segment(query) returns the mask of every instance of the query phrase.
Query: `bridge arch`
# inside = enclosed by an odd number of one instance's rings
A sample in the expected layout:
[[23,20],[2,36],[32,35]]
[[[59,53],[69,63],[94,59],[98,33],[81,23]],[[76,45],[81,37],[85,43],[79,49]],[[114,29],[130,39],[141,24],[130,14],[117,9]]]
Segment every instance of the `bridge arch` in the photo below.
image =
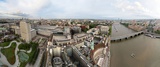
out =
[[127,40],[128,38],[129,37],[124,38]]
[[130,36],[130,38],[133,38],[133,36]]
[[136,34],[134,35],[135,37],[139,35],[140,34]]

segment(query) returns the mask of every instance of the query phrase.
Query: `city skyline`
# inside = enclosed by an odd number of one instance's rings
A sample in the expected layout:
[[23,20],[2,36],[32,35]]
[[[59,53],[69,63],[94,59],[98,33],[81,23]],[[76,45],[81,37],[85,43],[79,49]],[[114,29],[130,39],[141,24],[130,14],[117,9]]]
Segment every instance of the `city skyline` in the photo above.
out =
[[58,0],[19,0],[13,0],[15,1],[7,0],[0,0],[0,18],[39,18],[51,19],[54,18],[60,18],[64,19],[64,18],[68,19],[72,18],[79,19],[119,19],[117,18],[124,19],[153,19],[157,18],[158,19],[160,18],[159,13],[160,15],[160,1],[156,0],[151,0],[153,1],[147,0],[86,0],[64,0],[66,1]]

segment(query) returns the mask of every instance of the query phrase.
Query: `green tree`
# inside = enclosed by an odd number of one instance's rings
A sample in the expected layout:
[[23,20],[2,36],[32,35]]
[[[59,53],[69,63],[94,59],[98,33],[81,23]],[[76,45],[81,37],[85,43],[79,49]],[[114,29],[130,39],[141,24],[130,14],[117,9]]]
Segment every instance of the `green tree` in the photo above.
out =
[[89,27],[91,28],[95,28],[98,24],[90,24]]

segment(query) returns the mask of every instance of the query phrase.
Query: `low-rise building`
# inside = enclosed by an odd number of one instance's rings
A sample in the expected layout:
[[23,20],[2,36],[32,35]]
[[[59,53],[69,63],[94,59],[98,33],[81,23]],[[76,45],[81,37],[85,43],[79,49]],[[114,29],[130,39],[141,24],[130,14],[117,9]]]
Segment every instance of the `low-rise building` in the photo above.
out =
[[107,26],[100,26],[100,33],[103,34],[108,34],[109,32],[109,27]]
[[55,35],[57,34],[53,35],[54,44],[61,46],[65,45],[69,45],[74,42],[71,38],[71,36],[67,35],[68,36],[62,35]]
[[83,33],[78,33],[73,36],[73,37],[76,42],[83,41],[88,38],[89,38],[89,34]]
[[98,35],[99,33],[99,29],[97,28],[93,28],[89,30],[86,32],[94,35]]
[[18,26],[11,26],[12,30],[13,28],[15,33],[16,34],[20,35],[20,27]]
[[52,61],[53,61],[53,67],[62,67],[63,62],[61,58],[59,57],[54,57]]
[[49,30],[38,29],[37,32],[38,34],[46,36],[50,36],[53,32]]
[[81,33],[81,28],[77,26],[72,27],[70,28],[72,29],[74,33]]

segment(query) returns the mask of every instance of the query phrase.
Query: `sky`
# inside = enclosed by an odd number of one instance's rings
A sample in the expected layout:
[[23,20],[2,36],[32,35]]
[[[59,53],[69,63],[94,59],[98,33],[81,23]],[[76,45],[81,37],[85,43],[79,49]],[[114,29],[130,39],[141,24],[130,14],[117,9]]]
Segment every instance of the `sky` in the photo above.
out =
[[159,19],[160,17],[160,0],[0,0],[0,18],[34,18],[55,19],[55,18],[62,19],[102,19],[142,19]]

